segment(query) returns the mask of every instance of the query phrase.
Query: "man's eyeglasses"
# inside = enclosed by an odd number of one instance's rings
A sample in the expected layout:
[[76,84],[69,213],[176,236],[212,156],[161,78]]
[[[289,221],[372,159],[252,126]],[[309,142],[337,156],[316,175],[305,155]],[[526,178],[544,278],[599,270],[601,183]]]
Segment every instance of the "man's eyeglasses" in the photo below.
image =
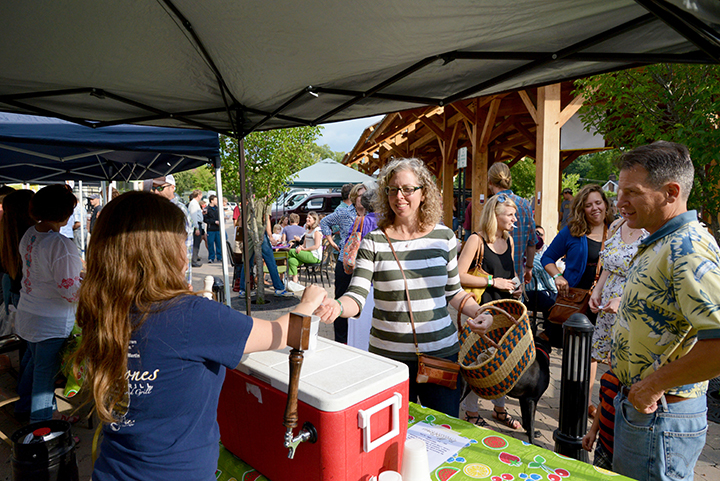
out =
[[405,186],[400,188],[396,187],[385,187],[385,192],[387,195],[392,197],[397,196],[398,192],[402,192],[404,197],[408,197],[414,194],[418,190],[422,189],[422,186]]
[[169,187],[170,187],[171,184],[167,184],[165,185],[157,186],[153,186],[152,189],[154,191],[161,192],[165,189]]
[[544,237],[544,233],[540,232],[541,231],[536,231],[536,235],[540,237]]

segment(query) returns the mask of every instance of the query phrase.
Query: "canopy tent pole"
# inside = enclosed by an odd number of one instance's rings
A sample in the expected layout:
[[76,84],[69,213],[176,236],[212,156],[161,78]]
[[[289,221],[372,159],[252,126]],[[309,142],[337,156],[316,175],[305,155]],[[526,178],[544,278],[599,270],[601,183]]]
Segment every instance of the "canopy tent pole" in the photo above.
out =
[[246,305],[246,315],[251,316],[251,284],[250,280],[251,276],[250,253],[248,247],[248,229],[245,227],[248,225],[247,212],[246,177],[245,166],[244,137],[238,135],[237,140],[237,146],[239,161],[239,169],[241,204],[240,211],[241,215],[243,244],[243,261],[245,268],[245,286],[244,286]]
[[87,217],[83,202],[84,201],[82,181],[78,181],[79,193],[80,194],[81,212],[83,214],[80,223],[80,229],[81,251],[81,256],[84,261],[86,258],[86,245],[85,241],[86,237],[85,232],[86,234]]
[[226,241],[225,237],[226,233],[225,228],[225,221],[221,175],[221,161],[220,157],[216,157],[213,159],[213,163],[215,170],[216,186],[218,201],[219,221],[220,225],[222,261],[224,288],[225,302],[228,307],[231,307],[230,296],[229,274]]

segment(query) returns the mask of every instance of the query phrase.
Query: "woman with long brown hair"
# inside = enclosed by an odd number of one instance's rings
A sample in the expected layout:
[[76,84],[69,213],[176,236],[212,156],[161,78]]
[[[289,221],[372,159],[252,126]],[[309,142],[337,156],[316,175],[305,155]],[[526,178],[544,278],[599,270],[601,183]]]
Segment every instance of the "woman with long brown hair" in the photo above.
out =
[[[93,473],[94,481],[135,479],[139,480],[184,479],[213,480],[217,463],[219,434],[216,416],[218,398],[227,368],[236,368],[245,352],[282,348],[285,344],[289,314],[274,322],[254,319],[218,303],[193,294],[188,288],[184,275],[187,266],[185,242],[185,215],[166,198],[143,192],[129,192],[111,201],[105,208],[95,227],[88,250],[87,271],[80,293],[77,320],[83,332],[83,339],[74,359],[74,370],[84,369],[86,385],[95,401],[99,418],[105,423],[103,445]],[[295,311],[310,315],[325,297],[325,290],[309,285]]]
[[[554,239],[541,258],[541,263],[554,280],[558,290],[558,295],[568,294],[568,288],[590,289],[594,284],[598,271],[602,246],[608,227],[613,221],[609,203],[601,187],[595,184],[590,184],[583,187],[572,201],[570,220]],[[565,255],[565,270],[561,273],[555,262]],[[591,378],[595,377],[597,362],[592,362],[591,367]],[[588,408],[589,416],[594,416],[596,409],[591,403]],[[594,325],[596,316],[591,312],[585,312]]]

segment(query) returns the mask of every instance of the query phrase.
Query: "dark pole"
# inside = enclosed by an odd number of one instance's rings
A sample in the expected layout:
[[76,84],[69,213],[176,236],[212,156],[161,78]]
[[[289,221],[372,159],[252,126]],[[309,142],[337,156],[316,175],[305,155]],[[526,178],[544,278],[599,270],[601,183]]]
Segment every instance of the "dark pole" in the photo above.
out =
[[[250,253],[248,247],[248,233],[247,228],[248,224],[247,213],[246,178],[245,165],[244,142],[244,137],[237,131],[237,143],[239,163],[239,174],[241,189],[240,188],[241,204],[241,220],[243,228],[243,258],[245,277],[245,287],[246,313],[249,317],[251,314],[251,297],[250,280],[251,276]],[[243,118],[238,110],[237,124],[239,130]]]
[[560,405],[559,406],[559,427],[554,433],[553,437],[555,441],[555,452],[581,461],[588,462],[588,454],[582,447],[582,438],[587,430],[587,410],[589,394],[590,354],[593,326],[585,315],[576,313],[571,316],[563,325],[563,350]]

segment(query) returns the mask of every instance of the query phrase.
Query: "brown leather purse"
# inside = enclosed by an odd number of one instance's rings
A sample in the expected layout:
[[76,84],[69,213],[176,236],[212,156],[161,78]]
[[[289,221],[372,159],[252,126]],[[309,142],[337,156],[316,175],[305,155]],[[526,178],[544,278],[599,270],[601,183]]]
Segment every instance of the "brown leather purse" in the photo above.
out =
[[416,379],[416,383],[430,383],[440,385],[454,390],[457,386],[458,375],[460,371],[460,367],[458,363],[442,358],[421,353],[419,350],[414,321],[407,284],[407,280],[401,265],[389,238],[383,228],[383,233],[387,240],[404,280],[406,296],[411,325],[413,333],[413,338],[418,358],[418,369]]
[[[558,295],[555,303],[549,312],[548,317],[549,322],[557,324],[562,324],[572,315],[576,313],[586,314],[591,295],[600,275],[600,259],[598,259],[595,278],[593,283],[590,289],[569,288],[567,295]],[[604,246],[607,236],[607,227],[605,227],[601,247],[601,252]]]

